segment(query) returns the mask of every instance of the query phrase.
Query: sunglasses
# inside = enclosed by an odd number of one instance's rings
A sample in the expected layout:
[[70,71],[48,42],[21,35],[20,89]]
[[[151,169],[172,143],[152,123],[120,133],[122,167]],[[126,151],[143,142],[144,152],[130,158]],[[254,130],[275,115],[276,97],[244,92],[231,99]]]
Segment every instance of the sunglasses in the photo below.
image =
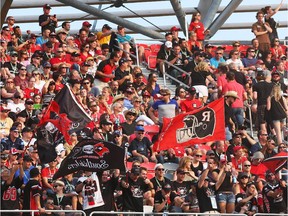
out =
[[43,67],[46,69],[51,69],[51,67]]
[[197,157],[202,157],[202,155],[194,155]]
[[63,51],[56,51],[59,53],[63,53]]
[[97,105],[92,105],[89,107],[97,107]]
[[222,55],[224,53],[215,53],[218,55]]
[[13,81],[7,81],[9,82],[5,82],[8,83],[13,83]]
[[157,171],[164,171],[166,169],[162,168],[158,168]]
[[251,167],[251,165],[244,165],[244,167]]
[[261,136],[268,136],[268,134],[261,134]]
[[232,47],[240,47],[240,45],[235,45]]
[[19,69],[25,71],[27,70],[24,68]]
[[177,173],[180,175],[185,175],[185,172],[179,172],[181,173]]
[[243,176],[243,177],[240,178],[242,179],[248,179],[248,177],[247,176]]
[[235,53],[232,55],[239,55],[239,53]]
[[253,51],[248,51],[254,53],[255,53],[254,49]]

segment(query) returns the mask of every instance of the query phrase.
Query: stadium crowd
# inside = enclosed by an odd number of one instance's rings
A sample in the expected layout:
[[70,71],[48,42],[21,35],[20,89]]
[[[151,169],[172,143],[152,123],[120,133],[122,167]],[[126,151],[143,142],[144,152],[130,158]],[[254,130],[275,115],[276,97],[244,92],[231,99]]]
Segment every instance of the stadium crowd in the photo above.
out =
[[[242,213],[250,216],[256,213],[287,213],[287,181],[282,174],[288,171],[285,167],[275,172],[264,165],[263,160],[287,151],[288,77],[287,47],[280,44],[276,29],[277,25],[272,16],[281,8],[282,3],[274,10],[267,6],[256,14],[256,21],[251,28],[255,36],[248,47],[235,40],[232,45],[212,45],[203,39],[210,31],[204,29],[199,11],[193,15],[189,29],[189,40],[178,37],[178,27],[172,27],[170,32],[165,34],[166,41],[157,50],[157,67],[146,79],[140,67],[134,65],[135,59],[123,50],[135,53],[135,46],[139,46],[137,54],[140,62],[145,62],[145,47],[134,43],[133,38],[125,33],[125,27],[119,25],[115,31],[107,24],[103,25],[102,31],[95,33],[90,31],[91,23],[84,21],[78,35],[71,35],[70,30],[71,22],[62,22],[60,29],[57,15],[51,15],[52,7],[46,3],[43,7],[43,13],[39,18],[42,35],[36,35],[27,31],[28,35],[22,36],[22,30],[12,16],[6,17],[7,24],[2,27],[0,42],[1,78],[0,134],[1,142],[1,210],[12,210],[16,209],[39,210],[35,215],[67,215],[72,213],[52,213],[48,210],[64,209],[83,210],[87,213],[94,211],[122,211],[143,212],[143,205],[152,206],[154,212]],[[225,140],[198,144],[185,147],[180,153],[173,148],[158,152],[154,152],[152,147],[163,124],[163,117],[172,118],[179,114],[195,111],[221,97],[225,97]],[[39,159],[35,129],[53,98],[67,84],[78,102],[93,120],[82,132],[70,134],[69,142],[56,145],[57,158],[47,164],[43,164]],[[63,160],[84,135],[91,138],[105,140],[127,149],[126,160],[130,167],[126,174],[116,170],[109,170],[99,173],[84,171],[70,174],[54,181],[53,177]],[[165,72],[191,87],[185,88],[171,79],[172,83],[177,85],[175,97],[171,98],[171,91],[158,84],[156,79]],[[258,134],[256,140],[247,130],[251,123]],[[188,73],[184,74],[164,63],[165,60]],[[31,215],[14,212],[0,215]],[[249,118],[249,110],[252,110],[252,118]],[[178,167],[171,168],[174,163]]]

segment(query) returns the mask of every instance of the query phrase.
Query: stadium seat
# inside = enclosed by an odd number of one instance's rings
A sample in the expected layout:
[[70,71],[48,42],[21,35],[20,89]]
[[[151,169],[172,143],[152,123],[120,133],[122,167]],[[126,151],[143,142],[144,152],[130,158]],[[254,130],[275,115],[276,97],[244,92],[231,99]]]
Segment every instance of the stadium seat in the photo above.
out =
[[160,50],[161,44],[151,44],[150,47],[151,52],[158,52]]

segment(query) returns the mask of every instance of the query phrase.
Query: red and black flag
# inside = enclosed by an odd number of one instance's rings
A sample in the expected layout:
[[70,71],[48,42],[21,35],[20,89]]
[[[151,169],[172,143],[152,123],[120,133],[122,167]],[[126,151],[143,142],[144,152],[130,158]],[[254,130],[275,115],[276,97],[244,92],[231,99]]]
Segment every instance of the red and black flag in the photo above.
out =
[[55,147],[61,143],[64,144],[64,138],[69,144],[69,136],[72,132],[76,132],[82,130],[91,120],[90,116],[86,113],[82,106],[78,103],[74,95],[71,91],[68,85],[65,85],[63,89],[57,94],[53,101],[51,102],[37,127],[37,137],[39,157],[42,163],[47,163],[52,161],[56,158],[57,154],[56,155]]
[[224,98],[221,98],[198,110],[183,114],[180,114],[173,118],[164,118],[162,131],[159,136],[158,140],[153,147],[154,151],[159,151],[177,147],[183,147],[195,144],[203,143],[211,141],[221,140],[225,140],[225,129],[224,106]]
[[116,169],[125,170],[124,158],[125,154],[125,150],[122,148],[112,143],[107,142],[102,140],[88,139],[83,139],[73,148],[71,152],[61,163],[59,170],[55,173],[53,178],[56,179],[74,172],[81,170],[85,171],[100,172],[105,170]]

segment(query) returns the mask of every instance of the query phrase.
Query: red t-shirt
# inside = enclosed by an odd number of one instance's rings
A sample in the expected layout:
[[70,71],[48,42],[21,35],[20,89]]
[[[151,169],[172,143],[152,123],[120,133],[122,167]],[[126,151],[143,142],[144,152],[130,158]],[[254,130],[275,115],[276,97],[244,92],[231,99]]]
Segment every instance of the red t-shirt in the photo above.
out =
[[[105,60],[100,63],[97,70],[100,71],[105,74],[110,75],[111,75],[114,70],[115,72],[116,66],[117,65],[112,65],[110,64],[110,60],[108,59],[109,60]],[[103,82],[107,83],[112,80],[110,79],[112,78],[104,77],[100,77],[99,80]]]
[[202,106],[202,102],[198,99],[193,99],[191,100],[187,99],[182,101],[181,101],[180,105],[180,109],[183,111],[188,112],[195,110],[201,107]]
[[222,92],[224,96],[227,91],[236,91],[239,98],[240,99],[236,99],[234,103],[232,104],[232,108],[243,108],[244,106],[244,104],[243,95],[245,91],[244,87],[240,84],[235,81],[237,80],[232,80],[234,81],[226,82],[228,83],[224,86],[223,87]]
[[[52,169],[49,168],[51,167],[46,167],[42,169],[41,174],[42,178],[45,177],[49,178],[48,179],[48,182],[52,181],[50,182],[52,182],[54,174],[59,170],[56,168],[52,170]],[[51,185],[52,187],[52,184]]]
[[236,162],[236,158],[234,157],[235,158],[231,158],[231,160],[232,164],[235,169],[240,170],[242,171],[243,169],[243,163],[248,160],[247,159],[246,157],[242,157],[238,160]]
[[30,88],[26,88],[24,91],[24,98],[28,99],[32,99],[35,94],[41,94],[39,90],[40,89],[35,88],[31,89]]
[[204,32],[204,26],[202,22],[194,23],[196,22],[191,22],[189,26],[189,31],[192,31],[196,33],[197,35],[197,40],[203,41],[205,37]]
[[251,164],[251,171],[250,171],[251,173],[259,176],[259,178],[261,178],[265,180],[265,174],[268,169],[264,164],[259,164],[258,166]]

